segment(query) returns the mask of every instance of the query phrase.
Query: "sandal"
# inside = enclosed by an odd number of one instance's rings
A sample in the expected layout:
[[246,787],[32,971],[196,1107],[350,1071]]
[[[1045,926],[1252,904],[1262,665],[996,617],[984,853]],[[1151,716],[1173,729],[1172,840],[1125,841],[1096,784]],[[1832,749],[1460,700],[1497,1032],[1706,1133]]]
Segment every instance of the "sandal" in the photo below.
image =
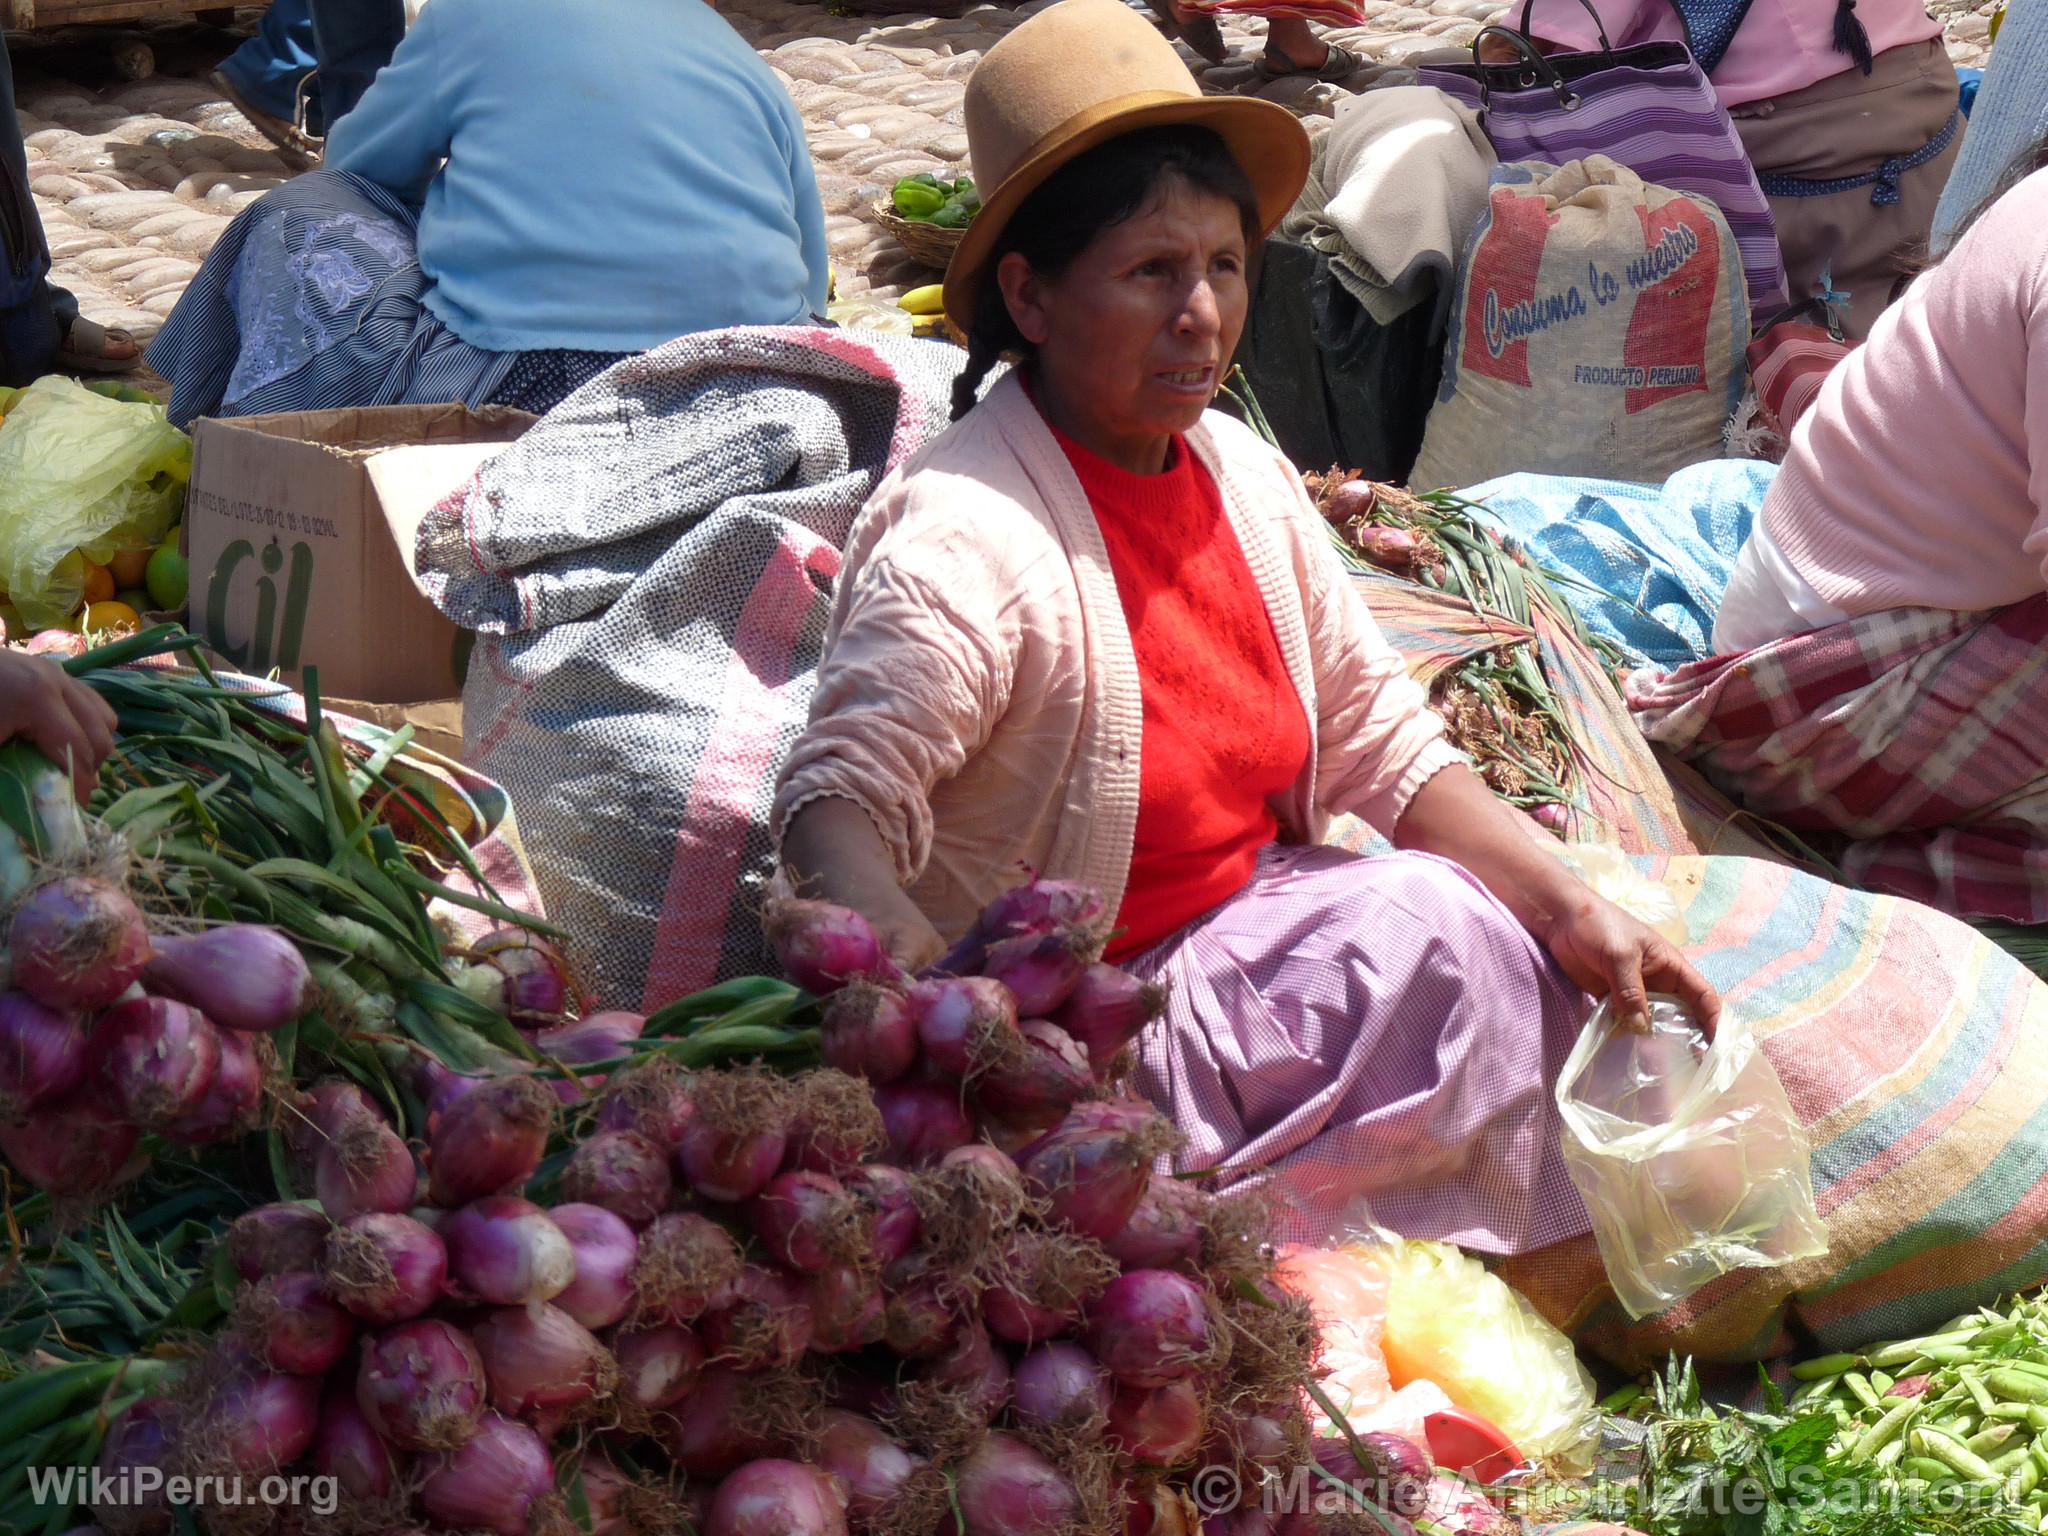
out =
[[274,145],[280,158],[292,170],[305,171],[317,168],[320,163],[322,141],[314,138],[297,125],[267,112],[248,101],[222,72],[215,71],[208,76],[209,83],[265,138]]
[[1300,66],[1282,56],[1277,59],[1271,52],[1262,53],[1257,62],[1259,76],[1268,82],[1296,76],[1329,83],[1341,82],[1365,67],[1366,61],[1359,55],[1333,42],[1326,45],[1326,56],[1321,65],[1314,67]]
[[[71,323],[57,354],[57,366],[66,373],[115,374],[133,372],[143,364],[142,352],[131,333],[121,328],[106,328],[81,317]],[[107,349],[110,343],[130,348],[126,355],[110,354]]]

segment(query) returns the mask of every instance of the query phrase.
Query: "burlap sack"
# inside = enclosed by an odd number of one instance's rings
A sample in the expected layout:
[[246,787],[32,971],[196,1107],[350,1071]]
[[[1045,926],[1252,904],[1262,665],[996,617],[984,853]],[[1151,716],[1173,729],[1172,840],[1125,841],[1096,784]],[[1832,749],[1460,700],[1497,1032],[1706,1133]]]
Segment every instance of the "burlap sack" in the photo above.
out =
[[1499,166],[1463,263],[1446,346],[1443,378],[1410,482],[1419,487],[1466,487],[1507,472],[1530,471],[1657,483],[1684,466],[1719,456],[1724,425],[1740,400],[1750,323],[1739,251],[1718,208],[1646,182],[1624,167],[1596,155],[1558,168],[1529,163]]

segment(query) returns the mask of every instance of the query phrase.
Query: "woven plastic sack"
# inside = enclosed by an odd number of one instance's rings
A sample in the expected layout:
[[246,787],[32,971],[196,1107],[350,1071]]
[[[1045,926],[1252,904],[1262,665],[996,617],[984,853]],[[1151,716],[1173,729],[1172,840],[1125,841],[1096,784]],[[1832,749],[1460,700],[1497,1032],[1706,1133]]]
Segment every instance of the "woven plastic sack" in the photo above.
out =
[[1382,1344],[1392,1383],[1403,1390],[1418,1382],[1433,1382],[1457,1405],[1497,1425],[1526,1456],[1555,1458],[1562,1464],[1589,1465],[1599,1430],[1593,1378],[1579,1361],[1570,1341],[1479,1261],[1451,1245],[1407,1240],[1386,1233],[1343,1249],[1379,1270],[1386,1278],[1387,1307]]
[[1732,1270],[1774,1267],[1826,1253],[1829,1236],[1813,1199],[1808,1141],[1775,1070],[1738,1014],[1726,1011],[1710,1047],[1681,1003],[1657,997],[1646,1033],[1621,1029],[1605,1003],[1590,1018],[1560,1076],[1555,1097],[1563,1117],[1566,1164],[1591,1213],[1597,1242],[1616,1297],[1637,1319],[1681,1301]]
[[180,516],[191,465],[191,440],[168,422],[162,406],[113,400],[65,378],[43,377],[11,398],[0,424],[0,585],[31,627],[61,625],[78,607],[85,593],[84,557],[103,563],[120,550],[158,544]]
[[1409,481],[1419,487],[1465,487],[1511,472],[1581,475],[1655,484],[1685,466],[1720,456],[1723,429],[1743,394],[1750,311],[1738,248],[1717,206],[1655,185],[1601,155],[1555,167],[1527,162],[1498,166],[1459,273],[1439,389]]
[[548,915],[579,937],[574,962],[601,1005],[643,1012],[723,979],[775,969],[758,921],[775,858],[766,823],[780,761],[806,721],[843,538],[881,479],[943,428],[960,353],[945,343],[790,326],[691,335],[614,366],[567,398],[423,521],[415,550],[421,581],[443,612],[478,635],[464,688],[465,762],[509,793]]

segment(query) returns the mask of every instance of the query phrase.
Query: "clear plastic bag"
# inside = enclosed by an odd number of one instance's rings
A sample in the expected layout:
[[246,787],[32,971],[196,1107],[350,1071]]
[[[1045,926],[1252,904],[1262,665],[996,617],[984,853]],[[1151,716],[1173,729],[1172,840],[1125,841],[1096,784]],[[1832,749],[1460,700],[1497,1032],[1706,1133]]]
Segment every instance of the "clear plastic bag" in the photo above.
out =
[[168,422],[161,406],[114,400],[65,378],[42,378],[13,397],[0,424],[0,585],[31,627],[61,625],[78,606],[85,592],[84,557],[103,562],[120,550],[149,547],[161,541],[180,515],[191,464],[191,440]]
[[1619,1029],[1605,1003],[1589,1019],[1559,1079],[1555,1097],[1564,1121],[1564,1153],[1571,1176],[1587,1204],[1609,1279],[1624,1309],[1637,1319],[1671,1306],[1725,1273],[1742,1268],[1773,1267],[1826,1253],[1829,1238],[1812,1193],[1809,1144],[1774,1069],[1741,1018],[1725,1011],[1710,1048],[1682,1003],[1661,996],[1652,999],[1647,1032]]

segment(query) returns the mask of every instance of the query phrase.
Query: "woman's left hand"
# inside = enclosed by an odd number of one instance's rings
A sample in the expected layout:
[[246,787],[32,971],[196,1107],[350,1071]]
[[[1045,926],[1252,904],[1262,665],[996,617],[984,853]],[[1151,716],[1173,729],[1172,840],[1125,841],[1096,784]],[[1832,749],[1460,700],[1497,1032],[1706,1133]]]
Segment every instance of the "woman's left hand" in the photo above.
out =
[[1589,994],[1611,998],[1615,1015],[1624,1028],[1640,1031],[1648,1029],[1648,995],[1653,992],[1674,995],[1687,1005],[1709,1042],[1714,1037],[1721,1006],[1718,994],[1674,944],[1609,901],[1582,887],[1583,897],[1534,931],[1567,976]]

